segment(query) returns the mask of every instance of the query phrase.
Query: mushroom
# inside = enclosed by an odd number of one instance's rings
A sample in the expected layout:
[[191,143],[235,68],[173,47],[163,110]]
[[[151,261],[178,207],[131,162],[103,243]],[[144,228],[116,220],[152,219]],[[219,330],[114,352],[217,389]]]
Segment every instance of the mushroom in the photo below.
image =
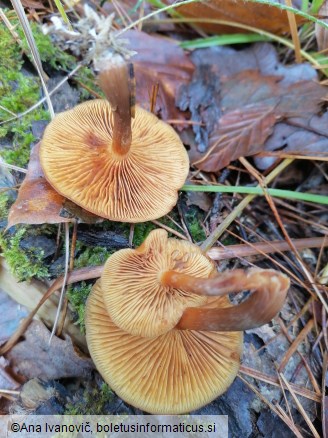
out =
[[142,222],[158,218],[169,212],[177,202],[178,190],[184,183],[189,169],[188,155],[179,137],[173,128],[142,108],[136,106],[134,115],[133,96],[129,80],[129,67],[119,62],[100,72],[99,80],[109,101],[99,99],[83,103],[70,110],[58,114],[47,127],[41,142],[40,159],[46,178],[56,191],[88,211],[102,217],[117,221],[132,222]]
[[87,302],[86,315],[87,341],[89,350],[99,372],[117,395],[130,404],[151,414],[181,414],[197,409],[207,404],[226,391],[233,381],[238,371],[242,345],[242,332],[227,332],[185,331],[174,329],[163,335],[154,338],[135,336],[121,329],[113,323],[105,308],[103,298],[103,291],[99,280],[93,288]]
[[[151,413],[174,414],[187,412],[203,406],[224,392],[232,382],[238,370],[242,344],[242,330],[255,327],[270,321],[281,308],[289,286],[289,279],[278,271],[255,268],[248,271],[238,270],[217,275],[214,263],[201,252],[198,247],[189,243],[170,238],[165,230],[153,230],[139,248],[121,250],[112,255],[106,263],[102,275],[87,302],[86,320],[87,340],[90,352],[100,373],[121,398],[139,408]],[[246,301],[236,306],[232,306],[226,294],[247,289],[255,291]]]

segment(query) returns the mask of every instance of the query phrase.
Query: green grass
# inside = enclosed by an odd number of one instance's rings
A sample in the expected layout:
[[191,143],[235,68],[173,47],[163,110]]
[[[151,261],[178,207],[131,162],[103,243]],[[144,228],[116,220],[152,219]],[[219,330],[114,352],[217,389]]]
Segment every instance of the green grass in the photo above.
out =
[[[260,195],[262,196],[266,193],[259,187],[228,186],[214,186],[188,185],[184,185],[180,190],[184,191],[205,192],[228,193],[238,193],[243,194]],[[277,197],[287,199],[304,201],[328,205],[328,196],[319,195],[310,193],[297,192],[288,190],[275,189],[267,188],[266,191],[269,195],[273,197]]]
[[271,41],[271,39],[267,36],[254,33],[255,34],[247,34],[238,33],[234,34],[231,34],[214,36],[205,38],[201,38],[193,40],[180,42],[179,44],[181,48],[188,49],[196,49],[217,46],[235,44],[244,44],[256,42],[261,41]]

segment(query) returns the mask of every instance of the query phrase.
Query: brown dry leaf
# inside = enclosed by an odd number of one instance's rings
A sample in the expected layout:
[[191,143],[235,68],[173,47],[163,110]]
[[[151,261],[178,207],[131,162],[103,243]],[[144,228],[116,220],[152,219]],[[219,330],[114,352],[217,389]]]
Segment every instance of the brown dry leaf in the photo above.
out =
[[17,199],[10,209],[8,217],[8,228],[19,223],[32,224],[55,223],[71,222],[73,218],[78,218],[79,222],[88,223],[96,223],[102,221],[103,219],[83,209],[56,192],[46,180],[40,163],[39,156],[40,142],[32,148],[27,174],[19,190]]
[[175,43],[166,38],[152,36],[140,31],[130,30],[124,34],[124,38],[128,39],[130,44],[129,48],[138,52],[132,59],[134,65],[136,80],[136,102],[149,111],[150,107],[150,97],[152,90],[152,86],[159,84],[159,90],[156,102],[155,113],[160,116],[163,120],[172,119],[185,119],[185,115],[175,107],[175,98],[179,88],[183,84],[187,84],[190,80],[195,67],[185,52]]
[[[287,154],[294,154],[311,155],[319,157],[328,156],[328,111],[320,116],[314,116],[307,119],[291,119],[286,123],[282,122],[276,124],[274,131],[265,144],[263,151],[268,152],[274,151],[278,149]],[[263,169],[273,164],[276,159],[272,157],[255,157],[254,159],[258,168]]]
[[58,215],[61,209],[65,198],[58,194],[50,185],[46,180],[39,161],[39,151],[40,143],[32,148],[27,174],[20,188],[17,199],[10,209],[8,217],[8,228],[19,223],[32,224],[53,223],[68,222],[71,220]]
[[[229,21],[235,23],[241,23],[250,26],[268,31],[275,34],[282,34],[290,32],[290,27],[286,11],[282,11],[276,7],[264,4],[260,4],[243,0],[209,0],[211,1],[193,3],[177,8],[178,12],[186,17],[195,18],[205,18]],[[206,31],[219,34],[228,33],[245,32],[245,30],[232,26],[216,23],[197,23],[197,25]],[[301,5],[301,1],[294,0],[292,5],[298,9]],[[285,0],[272,0],[277,3],[285,4]],[[172,0],[165,0],[169,5],[176,2]],[[301,19],[296,16],[297,24],[301,23]]]
[[[315,34],[319,50],[321,51],[327,49],[328,47],[328,29],[327,29],[320,25],[316,23],[315,26]],[[320,9],[318,14],[321,19],[327,23],[328,23],[328,21],[326,17],[328,16],[328,0],[324,0],[324,1]]]
[[46,9],[46,6],[39,1],[35,0],[22,0],[22,4],[25,8],[34,9]]
[[263,144],[272,131],[276,120],[276,116],[274,112],[274,107],[258,104],[246,106],[240,109],[234,110],[227,113],[221,117],[219,128],[215,132],[211,138],[212,145],[204,156],[200,154],[197,155],[195,150],[190,153],[190,157],[194,165],[203,170],[209,172],[217,170],[227,166],[230,162],[242,156],[255,154],[262,149]]
[[[193,121],[202,122],[193,126],[197,146],[191,141],[190,159],[200,170],[217,171],[239,157],[253,155],[263,151],[286,147],[286,145],[276,141],[271,142],[271,138],[277,138],[276,128],[283,123],[294,127],[291,132],[298,134],[298,142],[293,142],[293,150],[288,150],[288,153],[328,155],[328,148],[324,131],[325,116],[313,118],[320,110],[324,99],[327,94],[327,88],[316,82],[317,73],[311,66],[304,64],[287,67],[279,63],[275,49],[271,44],[256,44],[245,50],[238,51],[228,48],[214,48],[195,51],[191,57],[196,67],[191,84],[183,87],[177,98],[177,105],[184,110],[190,109]],[[304,137],[304,131],[308,131]]]
[[26,379],[39,378],[45,380],[65,378],[70,377],[87,377],[94,368],[93,362],[74,347],[70,338],[67,334],[64,340],[54,336],[49,347],[50,332],[41,321],[33,321],[25,333],[25,339],[10,350],[6,356],[14,370],[28,378]]

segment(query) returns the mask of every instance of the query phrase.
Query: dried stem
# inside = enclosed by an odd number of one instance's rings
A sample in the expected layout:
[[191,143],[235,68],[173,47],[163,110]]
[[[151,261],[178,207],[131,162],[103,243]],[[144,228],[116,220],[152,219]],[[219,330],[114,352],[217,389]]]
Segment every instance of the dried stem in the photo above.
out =
[[236,306],[221,308],[217,306],[221,304],[213,302],[202,307],[188,308],[185,311],[176,328],[183,330],[236,331],[241,331],[257,327],[269,322],[280,310],[284,302],[290,283],[289,278],[275,270],[263,270],[255,267],[247,271],[239,269],[218,275],[208,279],[199,278],[173,271],[169,271],[163,274],[161,281],[165,285],[201,295],[214,296],[223,296],[233,292],[239,292],[245,290],[255,291],[246,301]]
[[124,61],[120,61],[106,68],[99,73],[99,84],[104,92],[106,97],[110,103],[113,113],[113,128],[112,151],[116,156],[124,156],[129,152],[132,140],[131,119],[131,106],[132,100],[130,82],[130,67]]

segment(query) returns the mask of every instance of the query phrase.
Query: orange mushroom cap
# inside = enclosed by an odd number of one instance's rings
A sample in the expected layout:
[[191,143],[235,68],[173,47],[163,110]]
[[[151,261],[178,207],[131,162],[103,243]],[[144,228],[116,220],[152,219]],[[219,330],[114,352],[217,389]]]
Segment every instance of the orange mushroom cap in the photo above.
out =
[[161,217],[170,211],[176,203],[178,189],[184,184],[189,168],[189,158],[179,137],[171,127],[152,114],[136,106],[135,118],[131,120],[132,140],[128,153],[122,155],[114,152],[112,147],[113,133],[113,112],[109,103],[104,100],[95,100],[78,105],[74,109],[58,114],[46,129],[41,143],[40,156],[41,164],[47,179],[56,191],[92,213],[115,221],[142,222]]
[[[193,244],[168,238],[167,231],[154,229],[139,248],[121,250],[110,257],[105,265],[101,278],[94,287],[87,303],[86,320],[87,340],[92,357],[98,369],[104,378],[120,397],[137,407],[151,413],[172,414],[183,413],[203,406],[225,391],[232,382],[238,370],[242,341],[242,330],[259,326],[271,320],[282,306],[290,283],[286,276],[276,271],[256,268],[245,271],[239,269],[221,274],[216,273],[213,263]],[[231,306],[227,293],[248,289],[254,292],[246,301],[236,306]]]
[[158,229],[152,231],[141,246],[137,249],[123,249],[110,256],[105,265],[101,280],[101,286],[104,293],[104,301],[110,317],[117,326],[133,335],[148,337],[158,336],[169,331],[177,324],[186,308],[200,306],[207,302],[207,297],[198,295],[176,288],[163,285],[160,279],[163,273],[173,269],[183,273],[204,278],[207,278],[216,272],[214,263],[204,255],[198,247],[187,242],[168,237],[166,230]]
[[[207,404],[227,390],[233,381],[238,371],[242,345],[242,332],[224,332],[182,331],[174,329],[163,335],[153,338],[134,336],[124,331],[115,325],[107,313],[100,281],[95,284],[87,302],[86,313],[86,333],[89,350],[98,370],[109,385],[123,400],[147,412],[155,414],[181,414],[197,409]],[[219,299],[225,301],[226,296]]]

